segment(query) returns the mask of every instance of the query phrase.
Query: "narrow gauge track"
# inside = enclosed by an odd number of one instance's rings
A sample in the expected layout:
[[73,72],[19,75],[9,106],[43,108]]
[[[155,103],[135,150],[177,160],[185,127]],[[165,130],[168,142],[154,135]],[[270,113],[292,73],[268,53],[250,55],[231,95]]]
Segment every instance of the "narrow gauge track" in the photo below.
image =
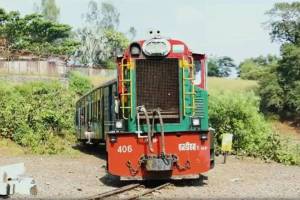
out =
[[[110,199],[115,199],[130,200],[137,199],[145,195],[161,189],[171,185],[170,183],[166,183],[150,189],[145,188],[145,186],[141,184],[132,184],[124,186],[120,188],[115,189],[110,191],[99,194],[89,198],[87,199],[91,200]],[[138,189],[143,189],[140,191],[138,191],[133,194],[127,194],[125,198],[125,193],[123,198],[118,196],[118,195],[122,194],[126,192],[137,190]]]

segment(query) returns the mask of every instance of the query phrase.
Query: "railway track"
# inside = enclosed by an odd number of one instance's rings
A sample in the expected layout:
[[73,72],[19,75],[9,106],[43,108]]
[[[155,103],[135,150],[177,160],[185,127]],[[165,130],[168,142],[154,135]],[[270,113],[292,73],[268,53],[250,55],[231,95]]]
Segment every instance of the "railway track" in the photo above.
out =
[[145,188],[145,186],[141,184],[132,184],[124,186],[120,188],[115,189],[110,191],[99,194],[89,198],[87,199],[91,200],[114,199],[131,200],[140,198],[143,196],[159,190],[166,187],[171,185],[171,183],[166,183],[164,184],[163,184],[153,188]]

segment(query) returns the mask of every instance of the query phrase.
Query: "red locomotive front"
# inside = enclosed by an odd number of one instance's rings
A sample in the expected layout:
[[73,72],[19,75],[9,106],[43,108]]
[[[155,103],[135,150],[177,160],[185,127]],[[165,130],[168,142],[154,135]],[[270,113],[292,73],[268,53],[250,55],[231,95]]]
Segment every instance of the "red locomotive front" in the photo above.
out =
[[162,38],[158,33],[154,33],[151,39],[134,42],[125,50],[124,54],[117,58],[118,70],[117,93],[114,98],[113,109],[116,117],[113,128],[106,133],[107,169],[110,174],[120,176],[123,180],[167,179],[198,178],[200,174],[212,168],[214,163],[213,150],[213,134],[209,131],[208,122],[208,97],[206,87],[206,73],[205,54],[193,54],[184,43],[178,40]]

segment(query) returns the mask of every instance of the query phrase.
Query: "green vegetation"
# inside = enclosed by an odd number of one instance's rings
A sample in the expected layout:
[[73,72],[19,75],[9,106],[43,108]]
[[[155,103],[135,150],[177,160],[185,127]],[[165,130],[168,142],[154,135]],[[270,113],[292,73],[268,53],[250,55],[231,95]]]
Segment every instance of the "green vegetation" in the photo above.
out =
[[60,10],[56,5],[55,0],[42,0],[41,3],[41,12],[45,19],[55,22],[59,21],[58,20],[59,14],[60,14]]
[[69,55],[73,54],[78,44],[76,41],[71,39],[71,28],[69,25],[61,24],[51,21],[44,19],[42,15],[34,14],[26,15],[22,17],[19,12],[12,11],[7,13],[5,10],[0,8],[0,38],[4,38],[6,41],[6,48],[11,54],[16,53],[20,51],[25,51],[30,52],[34,54],[43,56],[56,55]]
[[[114,58],[117,51],[121,52],[129,45],[129,41],[125,34],[119,31],[118,32],[119,20],[120,15],[117,9],[111,4],[107,2],[103,2],[100,4],[92,0],[89,3],[88,10],[84,17],[86,26],[79,29],[77,34],[81,44],[78,51],[76,55],[76,59],[81,63],[85,65],[92,66],[104,66],[107,68],[116,68]],[[135,29],[132,26],[130,29],[130,34],[134,36],[136,33]]]
[[212,91],[216,90],[221,91],[226,91],[239,92],[248,91],[253,90],[251,91],[256,91],[258,87],[257,81],[249,80],[233,79],[229,79],[213,77],[208,77],[208,88],[209,92]]
[[90,90],[92,89],[92,83],[90,79],[88,77],[84,76],[78,72],[74,71],[69,74],[69,89],[74,92],[79,96],[83,95],[84,94]]
[[209,58],[208,63],[208,76],[221,77],[228,77],[232,71],[232,69],[236,68],[236,66],[233,59],[227,56],[223,56],[225,57],[213,57]]
[[281,57],[276,65],[271,65],[266,69],[264,77],[260,81],[259,93],[261,97],[261,109],[266,113],[277,114],[283,119],[289,119],[299,123],[300,119],[300,52],[300,2],[295,2],[293,3],[276,3],[272,9],[267,13],[270,17],[269,27],[271,28],[270,36],[275,41],[279,41],[282,43],[281,48]]
[[212,127],[216,129],[216,145],[217,151],[219,151],[222,135],[226,133],[231,133],[234,135],[233,144],[235,154],[259,157],[266,160],[273,160],[281,163],[296,165],[294,164],[300,165],[300,150],[299,145],[295,144],[291,148],[291,143],[282,140],[272,129],[270,124],[265,120],[263,115],[259,113],[259,98],[252,92],[213,91],[210,92],[209,105],[209,119]]
[[72,84],[69,89],[58,82],[50,82],[46,83],[42,82],[28,83],[21,85],[12,86],[5,82],[0,82],[0,138],[7,138],[28,149],[33,153],[52,154],[63,152],[69,149],[67,147],[74,143],[75,139],[74,132],[74,109],[75,101],[77,96],[75,92],[84,93],[91,88],[89,81],[84,77],[73,74],[69,77]]
[[118,30],[120,13],[111,3],[105,2],[98,3],[92,0],[89,3],[89,7],[88,11],[84,16],[85,26],[72,33],[71,26],[64,24],[58,23],[60,11],[54,0],[42,0],[40,5],[36,5],[36,13],[22,16],[16,11],[7,12],[0,7],[0,39],[4,41],[5,50],[5,54],[7,58],[22,54],[32,54],[43,57],[54,56],[59,56],[72,57],[72,62],[80,65],[89,66],[96,66],[106,68],[116,68],[114,60],[116,52],[124,50],[129,44],[129,38],[133,39],[136,34],[135,28],[131,26],[127,34],[123,33]]
[[269,55],[266,57],[260,56],[256,58],[249,58],[240,63],[239,68],[238,67],[239,72],[238,72],[241,79],[252,80],[259,80],[261,79],[265,77],[263,76],[267,75],[266,72],[268,72],[268,68],[273,67],[271,66],[276,66],[278,62],[278,58],[275,56]]

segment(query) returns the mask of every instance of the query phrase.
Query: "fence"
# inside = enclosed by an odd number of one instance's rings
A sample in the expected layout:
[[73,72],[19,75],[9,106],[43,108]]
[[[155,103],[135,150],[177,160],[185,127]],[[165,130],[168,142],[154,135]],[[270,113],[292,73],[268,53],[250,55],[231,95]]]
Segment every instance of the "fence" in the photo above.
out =
[[0,76],[4,79],[8,79],[14,81],[20,81],[41,79],[45,80],[50,79],[55,79],[64,80],[67,78],[67,74],[71,71],[78,71],[83,74],[89,76],[96,76],[109,78],[112,77],[116,77],[116,70],[111,70],[95,68],[87,67],[73,67],[67,66],[64,61],[58,60],[29,60],[7,61],[0,61]]

